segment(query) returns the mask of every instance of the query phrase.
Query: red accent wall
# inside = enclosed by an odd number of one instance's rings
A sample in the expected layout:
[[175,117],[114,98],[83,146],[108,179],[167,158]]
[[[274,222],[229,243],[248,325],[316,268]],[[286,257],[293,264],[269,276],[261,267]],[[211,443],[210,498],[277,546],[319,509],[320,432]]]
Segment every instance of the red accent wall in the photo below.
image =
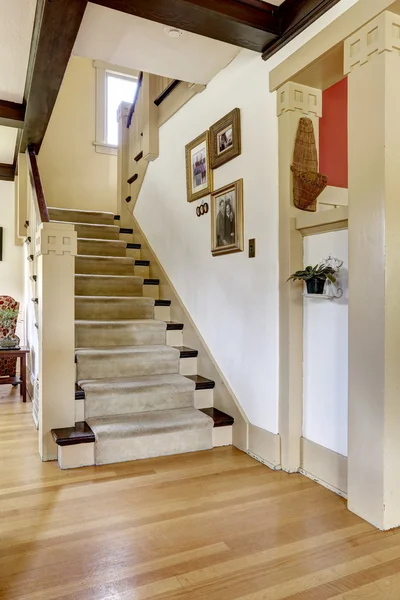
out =
[[347,77],[323,92],[322,101],[322,109],[323,115],[320,120],[319,129],[319,171],[328,176],[328,185],[337,187],[348,188],[348,86]]

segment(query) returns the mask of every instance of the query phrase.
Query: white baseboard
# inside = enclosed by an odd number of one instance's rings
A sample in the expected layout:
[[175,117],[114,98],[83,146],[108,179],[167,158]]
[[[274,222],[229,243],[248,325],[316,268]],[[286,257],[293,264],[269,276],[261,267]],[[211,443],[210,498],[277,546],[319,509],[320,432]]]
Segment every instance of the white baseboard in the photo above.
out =
[[323,486],[347,499],[347,457],[337,453],[305,438],[301,438],[301,466],[299,470],[302,474],[312,479]]
[[255,425],[249,424],[248,429],[248,454],[260,462],[275,470],[280,470],[281,468],[280,434],[274,434]]

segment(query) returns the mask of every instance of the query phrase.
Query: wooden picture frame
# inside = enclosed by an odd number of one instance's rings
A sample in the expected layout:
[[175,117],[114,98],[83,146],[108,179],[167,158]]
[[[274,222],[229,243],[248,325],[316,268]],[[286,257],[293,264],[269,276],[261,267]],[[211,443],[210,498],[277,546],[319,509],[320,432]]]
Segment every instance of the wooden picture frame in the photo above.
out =
[[192,202],[210,194],[213,189],[213,173],[210,167],[209,140],[209,133],[207,130],[185,146],[186,164],[187,198],[187,202]]
[[240,109],[236,108],[214,124],[210,129],[210,156],[211,168],[215,169],[235,158],[241,154],[241,132]]
[[242,252],[244,249],[244,224],[243,201],[243,179],[240,179],[211,193],[211,249],[213,256],[237,252]]

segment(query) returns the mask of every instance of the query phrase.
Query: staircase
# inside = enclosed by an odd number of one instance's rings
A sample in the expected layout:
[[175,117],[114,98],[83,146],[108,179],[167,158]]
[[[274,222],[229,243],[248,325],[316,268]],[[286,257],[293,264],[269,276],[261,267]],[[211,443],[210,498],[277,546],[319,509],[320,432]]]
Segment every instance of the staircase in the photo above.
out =
[[94,464],[98,465],[210,449],[214,446],[230,444],[233,419],[212,407],[214,382],[197,375],[197,351],[183,346],[183,324],[170,322],[170,301],[159,299],[159,280],[150,278],[150,262],[141,259],[141,245],[131,229],[120,229],[118,218],[111,213],[49,208],[50,221],[74,224],[78,237],[78,253],[75,262],[76,427],[51,431],[59,449],[59,466],[66,468]]

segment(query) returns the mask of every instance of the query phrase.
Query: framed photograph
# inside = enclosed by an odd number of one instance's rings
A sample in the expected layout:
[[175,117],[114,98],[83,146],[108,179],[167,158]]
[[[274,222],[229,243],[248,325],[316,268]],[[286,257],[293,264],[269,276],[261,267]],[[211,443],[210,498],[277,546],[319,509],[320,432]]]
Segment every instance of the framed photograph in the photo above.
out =
[[217,190],[211,194],[211,251],[214,256],[224,254],[243,251],[244,247],[243,241],[244,237],[243,200],[243,179],[239,179],[233,183]]
[[214,169],[226,163],[241,154],[241,137],[240,114],[240,109],[236,108],[210,127],[210,154],[211,168]]
[[186,145],[186,167],[187,189],[187,201],[191,202],[210,194],[213,188],[213,174],[210,167],[209,150],[209,136],[208,131],[202,134],[190,143]]

